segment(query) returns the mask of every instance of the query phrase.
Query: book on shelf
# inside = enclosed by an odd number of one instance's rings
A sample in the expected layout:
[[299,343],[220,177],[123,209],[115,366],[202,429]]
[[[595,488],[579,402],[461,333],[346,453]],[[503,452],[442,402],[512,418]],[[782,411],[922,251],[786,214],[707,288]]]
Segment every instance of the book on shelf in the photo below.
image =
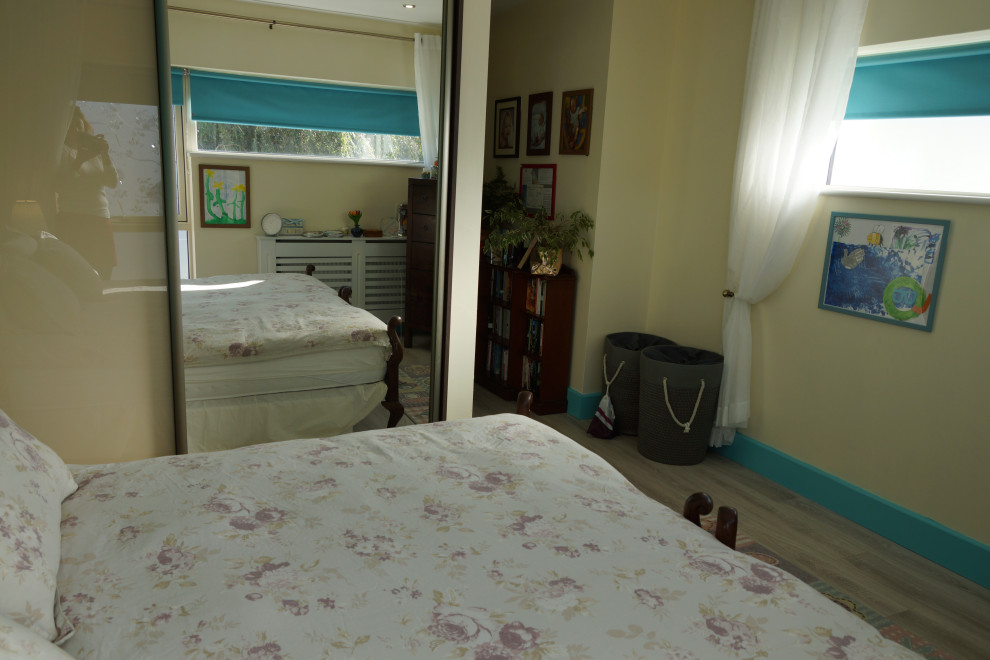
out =
[[522,358],[521,388],[533,392],[535,396],[539,393],[540,385],[540,376],[541,362],[524,355]]
[[535,355],[541,355],[542,351],[543,323],[536,318],[529,319],[526,337],[526,351]]
[[537,289],[539,280],[533,279],[529,279],[527,282],[526,305],[526,310],[531,313],[535,314],[537,309]]

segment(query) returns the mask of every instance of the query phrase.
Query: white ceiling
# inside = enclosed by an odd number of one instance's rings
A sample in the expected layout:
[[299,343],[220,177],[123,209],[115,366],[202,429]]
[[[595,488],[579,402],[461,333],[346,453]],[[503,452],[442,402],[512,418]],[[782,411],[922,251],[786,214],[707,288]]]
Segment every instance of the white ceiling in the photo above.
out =
[[406,0],[415,5],[415,9],[405,9],[403,0],[243,0],[259,4],[274,5],[301,8],[332,13],[371,17],[394,22],[429,25],[440,25],[442,21],[443,0]]

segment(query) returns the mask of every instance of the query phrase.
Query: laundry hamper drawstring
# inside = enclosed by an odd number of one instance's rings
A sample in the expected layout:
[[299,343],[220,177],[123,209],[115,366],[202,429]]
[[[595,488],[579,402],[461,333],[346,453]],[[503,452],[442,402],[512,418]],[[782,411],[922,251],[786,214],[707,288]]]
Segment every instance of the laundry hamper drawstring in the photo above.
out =
[[695,405],[690,419],[685,424],[679,421],[673,411],[669,399],[667,384],[667,377],[663,377],[663,387],[665,402],[669,413],[672,419],[676,424],[684,429],[682,433],[689,433],[691,425],[695,419],[705,387],[705,380],[701,378],[701,385]]

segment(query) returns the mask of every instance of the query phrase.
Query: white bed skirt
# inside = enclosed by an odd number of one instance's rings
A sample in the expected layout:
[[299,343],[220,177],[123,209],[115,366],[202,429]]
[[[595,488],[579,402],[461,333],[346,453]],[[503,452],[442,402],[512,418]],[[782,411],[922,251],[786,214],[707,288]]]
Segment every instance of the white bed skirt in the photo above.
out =
[[385,382],[357,385],[327,389],[203,401],[187,402],[186,413],[188,452],[216,451],[269,442],[312,437],[328,437],[350,432],[355,424],[365,418],[384,399],[387,389]]

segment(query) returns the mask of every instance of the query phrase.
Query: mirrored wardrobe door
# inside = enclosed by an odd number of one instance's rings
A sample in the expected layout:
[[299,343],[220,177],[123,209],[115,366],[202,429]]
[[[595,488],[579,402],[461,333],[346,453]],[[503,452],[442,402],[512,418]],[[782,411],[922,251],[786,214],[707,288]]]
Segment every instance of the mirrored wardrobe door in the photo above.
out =
[[2,83],[5,91],[0,158],[0,409],[71,463],[94,463],[134,459],[174,453],[172,384],[154,4],[145,0],[3,0]]
[[[388,18],[389,9],[369,3],[367,9],[332,0],[317,3],[298,1],[188,0],[168,10],[169,50],[180,128],[183,139],[176,165],[187,188],[179,230],[187,235],[191,249],[181,288],[184,388],[187,451],[198,451],[278,439],[321,435],[385,427],[392,411],[379,405],[382,397],[369,388],[378,386],[380,365],[355,362],[355,352],[316,348],[304,360],[268,358],[264,353],[278,341],[295,339],[291,332],[259,342],[238,337],[238,344],[266,346],[258,352],[227,361],[224,350],[232,344],[225,325],[214,322],[219,309],[199,303],[230,278],[258,281],[257,274],[272,275],[253,290],[277,286],[278,277],[307,272],[334,289],[352,286],[352,302],[384,322],[397,313],[405,320],[398,392],[406,409],[398,424],[429,421],[436,249],[438,180],[424,177],[419,148],[431,165],[436,160],[439,116],[424,127],[423,117],[439,113],[442,64],[441,11],[426,15],[416,24]],[[249,190],[250,223],[230,227],[202,217],[208,207],[203,176],[223,170],[236,173]],[[401,120],[393,136],[384,125],[365,135],[360,125],[380,115]],[[313,146],[311,157],[302,157],[280,122],[292,126],[293,135]],[[347,211],[361,209],[358,221],[368,234],[352,240]],[[251,311],[250,326],[275,327],[261,321],[271,310],[260,303]],[[237,291],[225,290],[225,302],[238,305],[253,289],[246,285]],[[335,95],[355,94],[347,113],[333,105]],[[252,368],[249,389],[235,370]],[[267,101],[285,111],[274,117]],[[210,105],[223,91],[223,107]],[[215,347],[205,360],[203,346]],[[391,99],[388,114],[380,101]],[[329,334],[338,329],[326,318]],[[337,140],[348,148],[334,151]]]

